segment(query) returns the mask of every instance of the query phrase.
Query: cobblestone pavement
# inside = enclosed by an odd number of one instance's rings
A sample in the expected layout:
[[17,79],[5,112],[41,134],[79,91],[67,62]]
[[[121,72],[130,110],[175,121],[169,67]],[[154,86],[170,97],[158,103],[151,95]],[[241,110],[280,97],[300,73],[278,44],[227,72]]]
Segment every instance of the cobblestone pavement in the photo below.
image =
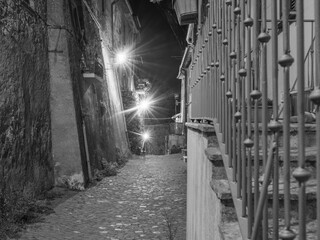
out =
[[[130,160],[117,176],[104,178],[99,184],[66,200],[55,208],[55,213],[46,216],[44,221],[28,226],[27,230],[23,233],[20,239],[81,239],[136,240],[140,239],[157,240],[173,239],[178,240],[185,240],[186,230],[186,165],[181,159],[181,155],[175,154],[176,155],[154,156],[149,156],[141,157]],[[176,230],[176,234],[175,238],[170,238],[170,233]]]

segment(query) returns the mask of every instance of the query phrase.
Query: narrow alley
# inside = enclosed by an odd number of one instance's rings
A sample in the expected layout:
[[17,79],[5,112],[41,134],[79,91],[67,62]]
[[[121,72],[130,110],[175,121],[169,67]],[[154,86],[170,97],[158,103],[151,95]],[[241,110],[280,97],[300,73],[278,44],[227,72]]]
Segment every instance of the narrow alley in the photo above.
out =
[[105,178],[95,186],[77,194],[59,205],[54,209],[54,213],[46,216],[43,222],[33,224],[28,226],[27,230],[23,232],[20,239],[93,239],[131,240],[143,239],[154,240],[167,239],[184,240],[186,233],[186,174],[187,176],[186,164],[181,158],[180,154],[156,156],[154,155],[141,156],[130,159],[124,168],[122,168],[117,176]]

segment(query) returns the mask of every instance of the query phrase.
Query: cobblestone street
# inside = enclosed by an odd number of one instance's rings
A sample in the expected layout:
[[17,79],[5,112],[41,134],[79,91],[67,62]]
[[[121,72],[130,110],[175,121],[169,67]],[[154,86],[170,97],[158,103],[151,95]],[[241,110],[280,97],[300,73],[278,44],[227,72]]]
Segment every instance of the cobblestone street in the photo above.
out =
[[[117,176],[105,178],[95,186],[77,194],[59,205],[54,209],[55,213],[45,216],[44,222],[29,225],[26,231],[22,233],[21,239],[103,239],[122,240],[155,239],[163,240],[168,239],[185,240],[186,230],[186,163],[182,162],[180,153],[174,155],[137,157],[130,160]],[[170,238],[175,234],[175,238]]]

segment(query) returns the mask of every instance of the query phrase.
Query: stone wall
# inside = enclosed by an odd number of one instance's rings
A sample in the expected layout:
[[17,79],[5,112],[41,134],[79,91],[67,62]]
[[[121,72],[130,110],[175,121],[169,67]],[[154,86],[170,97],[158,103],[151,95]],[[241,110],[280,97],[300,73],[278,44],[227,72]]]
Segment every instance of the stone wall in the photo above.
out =
[[202,240],[238,240],[242,239],[237,219],[227,178],[221,154],[213,126],[205,124],[191,123],[187,123],[188,128],[187,161],[187,169],[188,173],[187,178],[187,240],[201,239]]
[[0,185],[2,185],[3,181],[15,188],[21,188],[30,190],[36,193],[49,189],[53,184],[53,168],[51,152],[50,109],[49,101],[50,89],[48,59],[48,50],[47,29],[45,25],[46,17],[46,0],[34,1],[34,6],[22,5],[20,1],[1,1],[0,19],[4,20],[0,26],[0,140],[1,151],[0,156]]
[[[90,13],[82,1],[71,1],[67,0],[49,1],[44,0],[34,1],[5,1],[0,1],[0,104],[0,184],[6,182],[13,186],[30,189],[36,194],[49,189],[55,184],[82,189],[96,170],[103,168],[103,162],[115,161],[130,153],[127,140],[125,119],[124,118],[119,79],[112,65],[112,55],[110,31],[110,2],[106,3],[106,9],[102,11],[98,2],[88,0],[89,6],[96,16],[102,27],[98,28]],[[116,7],[115,21],[117,26],[131,28],[125,20],[128,12],[121,9],[126,6],[122,4]],[[72,16],[72,5],[81,13],[80,26],[76,26]],[[96,76],[92,82],[83,76],[86,71]],[[121,31],[115,31],[115,38],[120,39]]]
[[208,146],[208,138],[209,134],[189,127],[188,132],[188,140],[187,153],[188,157],[187,164],[187,169],[188,173],[187,178],[187,240],[199,239],[206,240],[220,240],[219,227],[218,227],[221,219],[220,210],[221,206],[216,194],[211,190],[210,183],[212,175],[212,164],[207,158],[204,151]]

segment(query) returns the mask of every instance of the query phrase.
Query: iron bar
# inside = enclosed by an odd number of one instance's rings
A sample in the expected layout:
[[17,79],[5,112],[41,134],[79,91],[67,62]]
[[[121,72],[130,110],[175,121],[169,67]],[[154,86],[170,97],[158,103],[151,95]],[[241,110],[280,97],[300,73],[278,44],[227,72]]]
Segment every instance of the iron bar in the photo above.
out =
[[[315,19],[315,62],[316,66],[320,65],[320,3],[319,1],[315,1],[314,5],[315,13],[314,11]],[[316,159],[317,163],[316,165],[317,173],[317,208],[317,239],[320,239],[320,183],[320,149],[318,149],[316,155]],[[316,142],[317,146],[320,146],[320,110],[319,105],[320,101],[313,101],[316,103]],[[316,67],[315,72],[315,89],[313,92],[314,96],[316,96],[318,100],[320,99],[320,68]]]
[[247,166],[247,183],[248,215],[248,236],[251,236],[252,232],[253,216],[253,210],[252,179],[252,156],[251,158],[253,144],[254,144],[251,138],[251,133],[252,129],[251,124],[252,119],[251,118],[251,110],[252,106],[250,92],[251,94],[251,80],[252,82],[251,74],[251,70],[252,66],[251,61],[252,61],[251,56],[251,28],[253,23],[253,19],[251,17],[251,0],[248,0],[247,7],[247,17],[244,21],[246,24],[246,29],[247,35],[246,42],[247,46],[246,49],[247,61],[246,65],[247,77],[246,87],[247,109],[247,132],[246,147],[248,148],[247,159],[248,157]]
[[222,42],[222,30],[221,7],[221,0],[218,0],[217,3],[218,4],[217,9],[217,16],[218,24],[217,28],[218,40],[218,45],[217,66],[216,64],[217,70],[217,78],[216,78],[218,89],[217,87],[218,104],[218,108],[219,108],[217,117],[219,124],[219,132],[222,132],[222,126],[221,128],[222,118],[222,110],[223,112],[222,105],[222,96],[221,91],[222,85],[220,80],[221,72],[222,58],[221,60],[222,52],[222,48],[221,50]]
[[222,29],[221,36],[221,66],[220,81],[222,86],[221,87],[222,110],[221,112],[222,116],[221,115],[222,120],[221,122],[222,142],[225,143],[226,125],[226,103],[225,94],[226,90],[225,75],[225,58],[226,46],[224,42],[225,38],[225,34],[226,28],[225,23],[226,19],[225,12],[225,7],[224,0],[221,3],[221,31]]
[[[262,141],[262,153],[263,165],[264,173],[266,168],[267,160],[267,147],[268,143],[267,139],[268,135],[267,126],[267,116],[268,118],[267,112],[268,108],[267,101],[268,97],[267,72],[267,47],[268,37],[266,21],[266,10],[267,6],[266,4],[266,0],[261,0],[261,20],[262,18],[261,27],[261,32],[258,37],[262,45],[261,56],[261,80],[262,102],[262,137],[261,135]],[[267,204],[264,205],[262,224],[263,228],[263,239],[268,240],[268,213]]]
[[214,74],[213,78],[214,84],[214,102],[215,106],[214,111],[214,118],[218,117],[217,116],[218,108],[217,89],[217,69],[216,65],[217,59],[218,53],[217,55],[218,48],[217,39],[218,41],[217,32],[217,1],[214,1],[214,22],[213,26],[214,46]]
[[237,162],[238,174],[237,179],[238,193],[238,198],[241,198],[242,180],[242,165],[241,161],[242,151],[242,146],[241,141],[242,143],[241,130],[241,125],[242,117],[240,112],[241,106],[241,84],[240,77],[238,73],[240,69],[241,47],[240,48],[241,43],[240,34],[241,34],[240,21],[241,21],[239,13],[237,10],[239,8],[238,4],[234,10],[235,15],[236,13],[236,25],[237,23],[236,32],[236,48],[237,52],[236,71],[237,75],[236,76],[236,82],[237,90],[236,88],[237,96],[237,107],[236,118],[238,119],[237,124],[237,147],[238,153]]
[[208,104],[209,106],[209,114],[210,118],[213,118],[213,114],[212,111],[213,107],[212,96],[212,69],[211,65],[212,61],[212,43],[213,45],[212,36],[212,17],[213,1],[211,0],[209,2],[208,13],[208,17],[209,21],[208,25],[208,53],[209,51],[208,58],[208,67],[207,69],[208,73],[209,89],[206,90],[209,92]]
[[274,153],[273,170],[273,239],[279,239],[279,221],[278,223],[279,215],[279,148],[278,150],[279,135],[278,133],[280,124],[278,121],[278,77],[278,66],[277,62],[278,58],[278,35],[277,28],[278,30],[277,14],[278,10],[277,7],[278,5],[277,0],[272,0],[271,5],[272,32],[272,57],[271,55],[272,61],[272,80],[273,114],[273,125],[270,124],[269,128],[274,131],[274,140],[276,145]]
[[251,239],[255,240],[257,239],[260,222],[267,200],[267,192],[270,181],[269,181],[272,170],[273,157],[273,153],[276,146],[276,143],[275,143],[272,138],[271,143],[269,149],[268,158],[266,162],[265,170],[265,174],[263,182],[261,191],[261,195],[259,199],[258,205],[255,216],[255,220],[252,233]]
[[[232,22],[233,27],[231,43],[231,47],[233,55],[230,52],[231,58],[231,64],[232,66],[231,71],[232,91],[232,116],[231,114],[232,120],[232,128],[233,148],[233,181],[236,182],[237,180],[238,166],[237,161],[238,163],[237,158],[238,158],[236,148],[237,150],[236,131],[237,125],[235,117],[236,109],[236,96],[237,98],[236,89],[236,79],[235,72],[236,60],[234,59],[236,56],[235,41],[236,37],[236,22],[235,15],[232,10],[231,12],[231,16]],[[232,3],[231,9],[233,10],[235,7],[236,2],[237,1],[233,0]]]
[[283,157],[284,171],[283,175],[284,189],[284,213],[285,227],[280,233],[280,238],[282,239],[289,234],[294,235],[293,231],[291,229],[291,216],[290,211],[291,207],[290,198],[290,105],[289,86],[290,88],[289,80],[290,76],[289,75],[290,69],[293,59],[290,54],[290,42],[289,35],[290,37],[288,17],[289,15],[288,2],[286,1],[282,1],[282,16],[283,38],[283,56],[279,59],[279,63],[283,68],[283,102],[284,100],[283,109]]
[[310,49],[311,59],[311,68],[309,72],[311,72],[311,83],[308,87],[311,89],[314,89],[315,84],[314,79],[315,81],[314,76],[314,39],[313,41],[314,37],[314,22],[312,22],[311,25],[311,38],[312,40]]
[[306,182],[310,176],[306,176],[309,174],[305,168],[304,170],[305,164],[305,130],[304,121],[305,116],[304,109],[304,89],[305,83],[304,76],[305,78],[304,71],[304,21],[303,23],[304,15],[304,4],[303,0],[296,0],[296,8],[297,16],[296,14],[297,42],[297,86],[298,90],[297,99],[298,130],[298,151],[299,167],[293,172],[293,176],[296,178],[299,183],[299,239],[302,240],[306,239]]
[[259,46],[258,37],[260,30],[260,24],[259,20],[260,16],[260,6],[261,2],[257,0],[253,2],[253,14],[254,12],[253,19],[254,23],[253,24],[253,32],[254,30],[253,37],[253,61],[254,71],[253,76],[254,74],[253,89],[254,89],[251,93],[251,97],[254,101],[254,211],[256,211],[259,198],[259,167],[260,169],[259,162],[259,144],[260,140],[259,136],[258,113],[258,99],[260,96],[259,86],[260,81],[259,80],[260,76],[259,71],[259,65],[260,53]]
[[226,57],[227,65],[226,63],[227,69],[226,73],[227,85],[228,83],[227,90],[228,95],[227,97],[228,105],[227,112],[228,110],[227,121],[228,128],[227,136],[228,138],[227,143],[228,141],[227,149],[229,156],[229,160],[228,167],[233,167],[232,160],[234,158],[232,148],[232,115],[232,102],[231,104],[232,98],[232,91],[231,93],[232,79],[231,75],[232,67],[232,62],[229,56],[231,52],[231,46],[232,42],[231,35],[232,37],[231,7],[231,2],[226,2],[227,6],[227,10],[228,28],[227,26],[228,31],[228,35],[227,39],[228,41]]
[[246,82],[245,65],[244,61],[245,45],[245,28],[244,24],[245,18],[245,0],[242,0],[240,10],[241,8],[240,25],[240,38],[239,61],[239,68],[240,68],[238,73],[241,86],[241,90],[240,93],[241,99],[239,99],[241,102],[241,141],[241,145],[242,176],[242,217],[245,217],[247,214],[246,209],[247,211],[247,176],[246,172],[247,162],[246,151],[244,143],[246,138],[246,124],[247,126],[246,117],[246,105],[245,101],[246,93],[245,95],[246,87]]

